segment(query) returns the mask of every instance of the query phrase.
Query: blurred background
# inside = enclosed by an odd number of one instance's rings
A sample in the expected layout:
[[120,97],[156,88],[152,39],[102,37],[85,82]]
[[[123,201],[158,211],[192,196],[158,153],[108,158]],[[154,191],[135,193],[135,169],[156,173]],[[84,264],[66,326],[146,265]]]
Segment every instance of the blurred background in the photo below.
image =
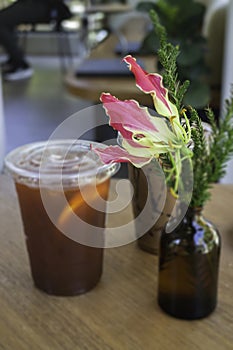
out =
[[[32,78],[8,82],[1,78],[2,100],[0,97],[1,130],[2,154],[20,145],[40,140],[46,140],[60,123],[73,114],[98,102],[101,91],[113,92],[119,97],[141,98],[140,94],[134,90],[132,78],[125,67],[120,63],[123,56],[129,53],[138,58],[144,67],[151,72],[160,70],[156,57],[158,44],[149,15],[150,8],[154,9],[167,29],[170,39],[182,47],[182,54],[179,59],[179,70],[180,78],[193,80],[193,88],[186,103],[193,103],[201,113],[206,105],[210,105],[214,110],[216,118],[220,118],[224,99],[229,93],[229,80],[226,87],[226,77],[232,77],[232,68],[226,68],[226,55],[229,51],[230,33],[231,27],[229,23],[230,1],[226,0],[153,0],[149,1],[127,0],[104,0],[74,1],[64,1],[71,11],[72,17],[57,24],[53,17],[49,23],[20,24],[17,30],[17,37],[34,71]],[[115,135],[107,127],[86,137],[101,141]],[[0,62],[6,61],[6,54],[0,45]],[[7,6],[14,1],[0,0],[0,9]],[[231,167],[229,169],[226,182],[233,182]],[[148,100],[141,100],[145,104],[149,104]]]

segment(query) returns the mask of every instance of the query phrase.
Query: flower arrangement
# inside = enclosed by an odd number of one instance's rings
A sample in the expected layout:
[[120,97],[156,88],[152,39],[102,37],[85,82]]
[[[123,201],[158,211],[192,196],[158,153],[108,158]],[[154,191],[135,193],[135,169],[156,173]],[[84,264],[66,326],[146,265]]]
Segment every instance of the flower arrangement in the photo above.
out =
[[211,108],[206,108],[206,116],[212,128],[211,136],[207,140],[202,121],[197,112],[192,106],[184,107],[183,99],[189,84],[188,80],[181,84],[177,75],[177,58],[179,54],[179,48],[168,42],[166,30],[160,23],[156,13],[152,11],[151,15],[155,30],[160,39],[160,48],[157,55],[163,68],[163,74],[149,73],[142,69],[137,63],[136,59],[129,55],[123,59],[135,77],[137,87],[147,94],[152,96],[155,111],[151,114],[147,107],[140,106],[134,99],[122,101],[108,93],[102,93],[101,100],[106,113],[109,117],[109,124],[120,133],[121,146],[110,146],[104,150],[96,148],[95,151],[104,163],[119,162],[130,162],[136,167],[141,167],[150,162],[158,161],[164,171],[167,184],[173,196],[178,197],[179,189],[184,186],[182,179],[182,173],[185,162],[189,164],[192,170],[193,180],[193,188],[190,207],[202,207],[210,196],[210,186],[224,175],[226,163],[233,152],[233,96],[226,102],[224,118],[220,118],[218,124]]

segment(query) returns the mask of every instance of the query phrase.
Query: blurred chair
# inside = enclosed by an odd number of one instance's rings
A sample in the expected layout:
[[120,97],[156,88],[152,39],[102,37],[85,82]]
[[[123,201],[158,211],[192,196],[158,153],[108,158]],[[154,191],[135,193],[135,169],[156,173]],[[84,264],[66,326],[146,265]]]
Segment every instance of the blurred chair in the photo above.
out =
[[[57,39],[57,43],[58,55],[60,59],[62,72],[66,71],[68,66],[72,63],[72,52],[70,47],[69,36],[71,31],[63,26],[64,21],[71,19],[72,15],[68,7],[61,3],[61,7],[56,7],[51,9],[50,14],[48,20],[43,23],[30,23],[19,25],[17,29],[18,34],[22,40],[22,45],[25,52],[27,51],[28,38],[29,34],[35,34],[44,35],[48,36],[48,34],[56,35]],[[69,60],[68,64],[66,64],[66,60],[67,56]]]
[[148,32],[152,25],[149,16],[146,14],[135,11],[131,11],[131,12],[124,15],[118,16],[110,16],[108,21],[110,30],[112,34],[116,35],[118,39],[118,43],[116,48],[116,52],[123,56],[130,53],[132,54],[139,53],[141,43],[146,33]]

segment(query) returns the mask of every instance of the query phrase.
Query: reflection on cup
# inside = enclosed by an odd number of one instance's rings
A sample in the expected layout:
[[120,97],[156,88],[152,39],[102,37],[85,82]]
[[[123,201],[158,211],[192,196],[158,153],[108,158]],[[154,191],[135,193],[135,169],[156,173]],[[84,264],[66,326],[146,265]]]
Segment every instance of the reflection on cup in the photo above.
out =
[[[92,146],[98,144],[79,140],[57,140],[49,143],[39,142],[19,147],[8,154],[5,159],[5,169],[14,179],[18,196],[24,228],[32,275],[36,287],[50,294],[57,295],[75,295],[87,292],[97,284],[101,276],[103,261],[103,245],[99,244],[97,248],[94,244],[86,245],[79,243],[79,235],[90,236],[90,228],[95,228],[99,235],[99,240],[104,239],[105,213],[105,206],[108,195],[110,178],[120,167],[115,164],[107,166],[101,164],[95,153],[91,151]],[[65,234],[70,224],[70,218],[75,214],[79,219],[79,224],[75,226],[77,239],[72,239]],[[105,147],[99,143],[97,147]]]

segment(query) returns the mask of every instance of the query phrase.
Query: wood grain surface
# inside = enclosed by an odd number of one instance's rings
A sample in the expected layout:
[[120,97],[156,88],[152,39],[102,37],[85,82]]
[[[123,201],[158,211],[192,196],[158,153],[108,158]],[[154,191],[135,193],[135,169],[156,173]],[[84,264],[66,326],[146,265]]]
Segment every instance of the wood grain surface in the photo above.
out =
[[[222,250],[219,281],[219,294],[217,310],[206,319],[193,321],[178,320],[167,315],[160,310],[156,302],[157,290],[157,257],[142,251],[133,243],[117,248],[105,249],[104,269],[101,281],[94,289],[87,294],[75,297],[56,297],[47,295],[34,287],[31,279],[21,220],[16,196],[12,182],[6,176],[0,176],[0,235],[1,243],[0,266],[0,350],[107,350],[164,350],[168,349],[191,350],[228,350],[233,349],[233,221],[232,209],[233,185],[216,185],[213,190],[213,197],[206,207],[206,217],[214,222],[220,230],[222,238]],[[132,218],[132,211],[129,205],[124,212],[114,216],[107,221],[109,225],[116,225]],[[114,186],[117,180],[112,180]]]

